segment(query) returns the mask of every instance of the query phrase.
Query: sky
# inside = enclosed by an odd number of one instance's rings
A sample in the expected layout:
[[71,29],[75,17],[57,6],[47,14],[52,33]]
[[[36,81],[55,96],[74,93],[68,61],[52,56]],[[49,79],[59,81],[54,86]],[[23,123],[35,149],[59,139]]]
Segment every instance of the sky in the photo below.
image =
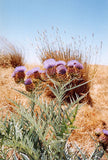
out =
[[[108,65],[108,0],[0,0],[0,37],[4,37],[13,44],[14,44],[19,47],[24,49],[26,60],[29,63],[39,63],[39,58],[38,60],[37,55],[38,53],[36,49],[35,50],[37,44],[35,40],[35,39],[38,35],[37,36],[37,31],[42,32],[46,29],[48,34],[52,34],[52,36],[54,36],[51,29],[53,25],[54,28],[58,27],[60,31],[60,35],[65,30],[67,34],[66,35],[66,43],[68,43],[68,36],[77,37],[79,36],[84,37],[86,36],[88,41],[91,40],[92,35],[94,34],[94,38],[93,45],[95,45],[99,46],[102,40],[102,44],[101,57],[99,63],[102,64]],[[69,42],[70,44],[70,39]]]

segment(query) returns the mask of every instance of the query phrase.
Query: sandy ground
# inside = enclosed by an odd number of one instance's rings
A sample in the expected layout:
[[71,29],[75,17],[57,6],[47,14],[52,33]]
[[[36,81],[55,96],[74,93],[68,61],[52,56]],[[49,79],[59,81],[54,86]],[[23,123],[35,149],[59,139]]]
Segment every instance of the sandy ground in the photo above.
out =
[[[94,132],[95,128],[99,127],[102,128],[107,128],[108,126],[108,66],[105,66],[99,65],[97,69],[97,72],[94,79],[93,78],[92,84],[90,90],[90,94],[93,100],[93,107],[90,106],[86,104],[79,110],[75,123],[75,125],[79,128],[77,129],[71,133],[71,135],[69,139],[69,142],[76,143],[83,151],[89,153],[87,154],[91,154],[92,153],[95,146],[95,143],[91,137],[92,136],[95,138]],[[3,109],[3,111],[6,111],[7,109],[12,110],[12,108],[10,106],[11,103],[9,102],[8,98],[15,100],[19,100],[24,103],[26,103],[27,100],[21,95],[11,88],[22,89],[24,90],[26,88],[22,85],[23,86],[16,84],[15,83],[11,76],[14,69],[12,68],[0,68],[0,109]],[[27,69],[28,70],[34,67],[32,66],[28,66]],[[103,157],[102,160],[106,160],[107,159]]]

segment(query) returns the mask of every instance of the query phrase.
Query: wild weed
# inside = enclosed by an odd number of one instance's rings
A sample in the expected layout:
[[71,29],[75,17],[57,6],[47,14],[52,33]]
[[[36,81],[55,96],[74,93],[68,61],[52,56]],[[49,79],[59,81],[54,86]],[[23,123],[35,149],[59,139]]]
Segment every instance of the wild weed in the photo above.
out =
[[[11,113],[10,112],[10,117],[6,117],[5,119],[1,118],[0,123],[0,142],[1,147],[0,151],[0,155],[2,159],[6,159],[9,155],[10,151],[13,159],[20,157],[22,159],[34,159],[32,160],[39,159],[49,160],[52,159],[66,159],[65,154],[65,144],[72,130],[76,128],[76,126],[74,126],[74,122],[78,111],[81,106],[80,104],[79,106],[79,100],[83,98],[84,96],[77,98],[77,100],[67,105],[67,106],[63,104],[63,99],[65,91],[65,85],[61,84],[57,82],[57,83],[52,80],[54,84],[54,85],[59,86],[58,87],[54,89],[49,86],[52,91],[55,95],[56,99],[50,102],[45,101],[40,99],[41,94],[39,94],[39,87],[35,88],[32,92],[28,93],[14,89],[19,92],[29,99],[31,102],[29,107],[23,106],[24,105],[18,103],[11,100],[10,101],[14,104],[13,108],[15,112]],[[35,109],[36,106],[38,106],[38,110],[36,112]]]
[[[74,126],[74,122],[76,118],[78,111],[83,104],[79,104],[79,101],[84,98],[85,95],[79,97],[75,100],[73,99],[70,104],[64,104],[63,100],[66,90],[66,86],[71,82],[65,83],[58,82],[50,78],[50,80],[54,85],[55,87],[48,86],[56,97],[53,101],[47,101],[41,97],[44,91],[41,86],[36,84],[36,88],[31,91],[22,91],[15,89],[13,89],[25,96],[30,101],[29,106],[24,106],[19,102],[14,101],[10,99],[7,99],[11,102],[14,112],[10,112],[10,116],[6,116],[5,118],[1,117],[0,122],[0,157],[2,160],[11,159],[15,160],[17,159],[26,160],[24,159],[31,160],[74,160],[78,159],[87,160],[94,160],[94,159],[98,160],[104,155],[104,151],[101,146],[97,146],[93,154],[89,157],[82,153],[81,149],[76,145],[77,152],[72,153],[68,151],[67,146],[67,142],[68,138],[73,130],[78,128]],[[68,88],[69,91],[73,88]],[[31,83],[27,84],[31,86]],[[74,86],[77,87],[79,86]]]

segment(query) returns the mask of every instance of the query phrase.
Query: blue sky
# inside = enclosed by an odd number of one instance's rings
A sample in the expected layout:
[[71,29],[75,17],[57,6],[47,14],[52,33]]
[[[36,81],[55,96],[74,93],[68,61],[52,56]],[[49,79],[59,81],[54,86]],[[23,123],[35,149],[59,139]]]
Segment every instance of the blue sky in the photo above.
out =
[[98,46],[102,40],[103,46],[102,50],[100,63],[103,64],[107,64],[108,66],[108,0],[0,0],[0,36],[7,38],[8,40],[14,44],[19,46],[24,47],[25,51],[26,59],[28,59],[28,62],[33,62],[34,64],[35,59],[38,63],[38,60],[36,60],[35,47],[33,48],[30,43],[35,43],[34,40],[37,35],[37,29],[41,32],[45,30],[46,28],[47,32],[51,32],[51,26],[58,27],[60,31],[61,30],[65,30],[67,33],[67,40],[69,35],[74,36],[79,36],[79,35],[83,37],[86,36],[88,40],[91,38],[92,33],[94,33],[95,37],[94,42]]

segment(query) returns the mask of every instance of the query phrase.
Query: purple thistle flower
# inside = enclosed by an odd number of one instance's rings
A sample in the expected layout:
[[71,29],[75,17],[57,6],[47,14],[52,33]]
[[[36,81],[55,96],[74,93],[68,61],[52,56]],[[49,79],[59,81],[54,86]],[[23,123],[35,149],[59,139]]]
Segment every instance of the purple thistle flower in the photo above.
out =
[[25,72],[26,68],[25,66],[18,66],[18,68],[17,66],[12,74],[12,77],[15,77],[16,73],[21,72]]
[[56,62],[56,66],[62,65],[66,65],[66,62],[61,60]]
[[26,79],[24,83],[25,85],[26,91],[31,92],[35,89],[35,85],[34,84],[30,78]]
[[66,68],[64,65],[60,65],[56,68],[56,72],[59,74],[65,74],[67,69]]
[[39,73],[47,73],[47,70],[39,70]]
[[33,69],[28,71],[27,73],[26,71],[26,75],[29,76],[35,73],[35,72],[39,72],[39,67],[35,67],[37,68],[33,68]]
[[108,136],[108,130],[102,130],[104,134]]
[[48,59],[43,62],[44,68],[48,69],[54,67],[56,65],[56,61],[53,59]]
[[27,79],[26,79],[24,83],[25,85],[29,85],[32,84],[32,80],[29,78]]
[[83,65],[76,60],[70,60],[72,61],[68,61],[67,64],[68,67],[75,67],[79,69],[83,69]]

